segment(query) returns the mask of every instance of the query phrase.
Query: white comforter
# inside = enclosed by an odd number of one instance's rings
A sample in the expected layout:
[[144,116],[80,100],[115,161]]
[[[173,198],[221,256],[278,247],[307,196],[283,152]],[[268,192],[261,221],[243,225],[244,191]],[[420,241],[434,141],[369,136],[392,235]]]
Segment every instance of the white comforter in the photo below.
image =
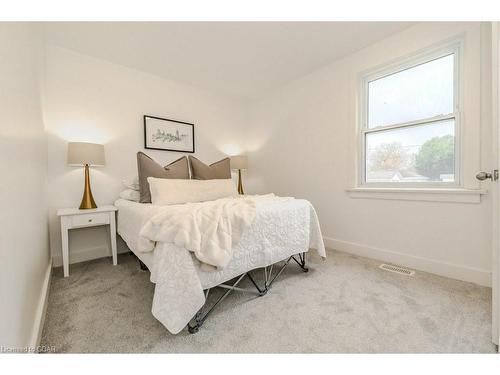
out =
[[[270,265],[285,259],[294,254],[307,251],[311,248],[315,248],[320,256],[326,256],[318,220],[314,209],[308,201],[290,198],[274,198],[268,197],[254,200],[255,206],[255,217],[251,225],[244,230],[239,241],[232,249],[232,256],[223,269],[209,270],[202,268],[199,260],[192,256],[190,251],[171,242],[158,241],[155,246],[153,238],[142,237],[137,246],[144,251],[149,251],[154,248],[154,260],[151,270],[151,281],[156,284],[152,310],[153,315],[173,334],[180,332],[205,302],[204,289],[210,288],[233,278],[246,271]],[[149,225],[152,218],[162,213],[164,207],[147,207],[148,217],[143,228]],[[120,232],[120,218],[118,226]],[[143,234],[148,234],[146,229]]]
[[151,218],[143,227],[140,233],[141,243],[145,246],[139,251],[148,251],[153,248],[147,241],[170,243],[194,253],[197,259],[206,264],[220,268],[224,268],[232,258],[233,249],[238,243],[243,233],[252,223],[255,217],[257,202],[283,202],[294,198],[278,197],[272,194],[261,196],[229,197],[212,201],[163,206],[160,212]]

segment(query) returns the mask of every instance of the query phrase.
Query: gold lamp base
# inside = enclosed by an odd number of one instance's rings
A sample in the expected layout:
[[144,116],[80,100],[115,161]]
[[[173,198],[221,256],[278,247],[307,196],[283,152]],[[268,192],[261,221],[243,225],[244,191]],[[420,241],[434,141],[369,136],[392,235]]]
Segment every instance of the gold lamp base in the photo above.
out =
[[241,169],[238,169],[238,192],[240,195],[244,195],[244,193],[243,189],[242,184]]
[[97,206],[92,195],[90,184],[89,170],[89,166],[87,163],[84,168],[85,172],[85,178],[84,191],[81,203],[79,207],[79,209],[93,209],[97,208]]

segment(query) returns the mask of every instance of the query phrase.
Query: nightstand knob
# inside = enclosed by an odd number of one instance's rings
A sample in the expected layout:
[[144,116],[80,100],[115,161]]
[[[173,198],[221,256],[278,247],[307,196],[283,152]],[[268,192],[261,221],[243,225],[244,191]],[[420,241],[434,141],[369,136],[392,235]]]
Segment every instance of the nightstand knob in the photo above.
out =
[[89,219],[88,222],[92,222],[92,219]]

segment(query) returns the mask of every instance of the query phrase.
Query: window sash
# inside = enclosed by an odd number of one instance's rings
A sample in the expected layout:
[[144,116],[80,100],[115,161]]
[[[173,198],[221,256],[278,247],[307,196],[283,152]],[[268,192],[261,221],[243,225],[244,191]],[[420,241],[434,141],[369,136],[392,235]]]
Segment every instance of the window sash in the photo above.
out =
[[396,129],[409,127],[417,125],[427,124],[451,119],[455,119],[459,116],[455,113],[448,113],[450,114],[436,116],[408,122],[397,124],[393,124],[385,126],[375,127],[377,128],[363,128],[361,132],[365,133],[383,132],[383,131]]
[[[362,174],[362,185],[366,187],[392,187],[397,186],[410,188],[413,187],[445,187],[447,188],[460,186],[460,161],[458,136],[459,128],[458,120],[459,116],[456,114],[450,114],[448,115],[438,116],[420,121],[416,121],[409,123],[388,126],[381,128],[363,129],[362,134],[362,166],[361,170]],[[366,139],[368,134],[384,132],[398,129],[407,129],[440,122],[447,120],[454,120],[454,181],[445,182],[437,181],[417,181],[407,182],[397,181],[375,182],[366,180],[367,167],[366,152]]]
[[[426,64],[439,59],[453,55],[454,59],[454,78],[453,106],[456,110],[459,107],[457,102],[458,98],[457,91],[454,89],[457,82],[457,76],[456,74],[458,61],[457,60],[457,54],[455,50],[450,51],[446,49],[444,52],[434,55],[429,56],[425,59],[421,60],[420,59],[412,61],[414,63],[401,65],[400,69],[386,71],[382,74],[370,75],[365,81],[365,102],[364,125],[365,128],[376,129],[394,125],[410,123],[415,123],[421,121],[425,121],[429,118],[415,118],[414,120],[402,123],[389,123],[385,125],[369,128],[369,84],[371,83],[391,76]],[[447,116],[443,114],[431,117],[430,118],[436,117]]]
[[[461,142],[460,122],[461,116],[460,109],[461,105],[460,90],[461,83],[460,79],[462,67],[461,62],[462,40],[455,41],[439,48],[435,48],[429,52],[420,54],[411,58],[399,62],[388,65],[384,68],[362,76],[360,90],[361,94],[360,119],[360,148],[359,159],[360,163],[359,172],[359,185],[366,187],[387,187],[391,188],[398,187],[412,188],[433,187],[443,188],[458,187],[462,186],[461,169],[462,166],[460,154]],[[455,124],[454,135],[455,139],[454,182],[448,182],[426,181],[416,182],[370,182],[366,180],[366,136],[370,133],[381,132],[396,129],[402,129],[431,123],[449,119],[453,119]],[[454,112],[452,113],[421,119],[403,123],[392,124],[371,128],[368,127],[368,114],[369,96],[368,83],[375,80],[415,67],[452,54],[454,55],[454,80],[453,84],[454,98]]]

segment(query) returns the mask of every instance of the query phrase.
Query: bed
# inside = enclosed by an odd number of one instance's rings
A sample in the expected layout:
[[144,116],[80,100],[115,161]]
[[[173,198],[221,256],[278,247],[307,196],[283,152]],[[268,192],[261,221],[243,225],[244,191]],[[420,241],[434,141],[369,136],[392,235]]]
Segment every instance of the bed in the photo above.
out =
[[[142,264],[150,270],[152,283],[156,283],[152,306],[152,313],[173,335],[187,327],[190,333],[196,333],[213,309],[232,291],[252,292],[258,295],[265,295],[275,280],[289,263],[296,263],[307,273],[306,254],[310,249],[315,249],[322,258],[326,256],[318,220],[314,208],[307,200],[295,199],[284,201],[267,201],[257,204],[255,218],[234,249],[230,262],[222,269],[208,268],[190,252],[171,243],[146,243],[144,238],[140,236],[141,230],[147,222],[161,211],[163,207],[120,199],[114,203],[118,210],[118,218],[117,231]],[[213,287],[220,287],[228,290],[213,304],[207,307],[209,292]],[[248,277],[256,289],[254,291],[237,287],[244,277]],[[261,268],[265,279],[259,285],[254,276],[254,271]]]

